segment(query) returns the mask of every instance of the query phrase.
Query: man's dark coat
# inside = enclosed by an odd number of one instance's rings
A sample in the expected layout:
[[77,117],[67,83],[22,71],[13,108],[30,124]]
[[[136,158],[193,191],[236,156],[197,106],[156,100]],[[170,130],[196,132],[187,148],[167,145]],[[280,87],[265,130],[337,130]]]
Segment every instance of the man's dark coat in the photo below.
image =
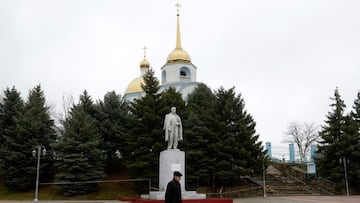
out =
[[181,192],[181,188],[180,183],[174,179],[168,183],[167,186],[165,196],[165,203],[182,203]]

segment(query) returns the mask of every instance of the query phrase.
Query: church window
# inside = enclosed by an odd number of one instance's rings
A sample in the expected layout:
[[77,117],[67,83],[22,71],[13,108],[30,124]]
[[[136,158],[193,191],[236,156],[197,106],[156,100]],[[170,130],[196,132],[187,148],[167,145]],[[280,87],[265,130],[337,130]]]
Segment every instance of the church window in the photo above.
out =
[[188,68],[184,66],[185,67],[181,67],[180,70],[180,76],[183,77],[190,77],[190,72],[189,68]]
[[165,82],[166,80],[166,71],[164,69],[162,72],[162,81]]

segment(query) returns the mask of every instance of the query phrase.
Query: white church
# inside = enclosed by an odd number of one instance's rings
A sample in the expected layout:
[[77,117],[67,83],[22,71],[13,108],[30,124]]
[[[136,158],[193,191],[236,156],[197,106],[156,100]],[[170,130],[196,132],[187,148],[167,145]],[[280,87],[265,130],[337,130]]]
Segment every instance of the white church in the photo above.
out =
[[[174,87],[177,91],[182,94],[183,99],[186,99],[189,93],[190,93],[197,87],[198,83],[196,79],[196,74],[197,68],[191,61],[189,54],[183,49],[181,45],[180,26],[180,20],[179,9],[177,9],[177,18],[176,41],[176,46],[174,50],[168,55],[166,63],[161,67],[161,81],[160,92],[161,92],[170,87]],[[130,82],[125,91],[124,96],[125,100],[130,101],[144,96],[144,93],[141,87],[141,84],[144,84],[143,75],[150,69],[150,64],[146,58],[146,54],[144,54],[144,59],[141,61],[140,66],[141,75]]]

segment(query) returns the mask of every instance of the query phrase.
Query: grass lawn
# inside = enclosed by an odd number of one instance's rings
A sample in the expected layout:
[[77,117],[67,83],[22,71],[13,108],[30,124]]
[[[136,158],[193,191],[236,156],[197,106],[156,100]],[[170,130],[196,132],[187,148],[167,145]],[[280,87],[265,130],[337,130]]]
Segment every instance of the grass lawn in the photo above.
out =
[[[59,193],[60,192],[51,185],[39,186],[39,200],[65,200],[70,199],[75,200],[73,199],[80,200],[116,200],[120,197],[135,197],[139,195],[131,189],[132,185],[128,183],[101,183],[99,186],[99,190],[96,192],[84,195],[73,196],[67,197]],[[0,199],[5,200],[30,200],[34,199],[34,191],[20,192],[13,191],[9,190],[0,182]]]

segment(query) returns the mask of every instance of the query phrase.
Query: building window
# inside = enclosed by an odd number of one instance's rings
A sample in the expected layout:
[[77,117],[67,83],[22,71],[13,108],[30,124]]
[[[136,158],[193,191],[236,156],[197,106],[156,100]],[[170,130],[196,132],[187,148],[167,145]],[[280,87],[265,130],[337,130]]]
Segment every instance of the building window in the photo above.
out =
[[166,71],[164,71],[166,70],[162,71],[162,81],[165,82],[166,80]]
[[190,77],[190,72],[189,68],[188,68],[184,66],[185,67],[181,67],[180,70],[180,77]]

